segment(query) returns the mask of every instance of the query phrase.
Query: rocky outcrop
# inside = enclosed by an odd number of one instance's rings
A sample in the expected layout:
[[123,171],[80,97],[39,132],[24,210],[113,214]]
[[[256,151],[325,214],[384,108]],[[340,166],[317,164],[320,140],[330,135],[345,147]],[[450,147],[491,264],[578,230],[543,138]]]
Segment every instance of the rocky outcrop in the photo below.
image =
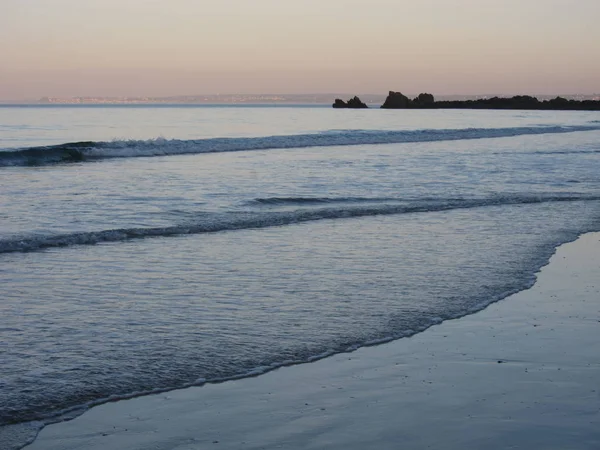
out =
[[333,105],[333,108],[339,108],[360,109],[369,108],[364,102],[362,102],[358,96],[356,96],[346,102],[340,99],[336,99]]
[[413,101],[413,103],[421,107],[427,107],[432,106],[435,102],[434,96],[432,94],[428,93],[420,93]]
[[380,108],[387,109],[395,109],[418,108],[429,108],[434,106],[435,102],[434,96],[429,93],[422,93],[412,100],[400,92],[390,91],[384,103]]
[[404,95],[400,92],[389,91],[389,93],[384,103],[380,108],[387,109],[401,109],[410,107],[411,101],[408,97]]
[[486,98],[474,100],[456,101],[439,101],[434,103],[434,108],[463,109],[496,109],[519,110],[600,110],[600,101],[592,100],[585,100],[581,101],[575,100],[571,100],[561,97],[557,97],[553,99],[541,101],[534,97],[526,95],[521,95],[508,98],[496,97]]
[[[474,100],[454,100],[436,101],[433,95],[428,93],[421,93],[412,100],[400,92],[390,91],[384,103],[380,108],[389,109],[495,109],[520,110],[600,110],[600,100],[570,100],[559,96],[550,100],[540,100],[532,96],[522,95],[504,98],[500,97],[482,98]],[[336,99],[333,108],[367,108],[366,104],[361,101],[357,96],[346,102],[340,99]]]

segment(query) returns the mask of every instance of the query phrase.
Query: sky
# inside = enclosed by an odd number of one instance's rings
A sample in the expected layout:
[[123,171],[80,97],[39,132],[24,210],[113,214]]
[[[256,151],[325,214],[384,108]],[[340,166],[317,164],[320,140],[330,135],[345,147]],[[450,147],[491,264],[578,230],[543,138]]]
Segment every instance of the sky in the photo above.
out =
[[600,0],[106,0],[0,0],[0,100],[35,99],[44,96],[159,96],[227,93],[363,93],[384,94],[391,90],[414,94],[427,91],[438,95],[463,94],[567,94],[600,92]]

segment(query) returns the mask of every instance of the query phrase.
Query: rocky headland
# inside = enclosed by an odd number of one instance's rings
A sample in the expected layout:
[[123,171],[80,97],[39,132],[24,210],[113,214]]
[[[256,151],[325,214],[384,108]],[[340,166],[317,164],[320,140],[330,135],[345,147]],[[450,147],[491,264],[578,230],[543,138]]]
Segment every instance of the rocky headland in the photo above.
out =
[[333,108],[341,108],[360,109],[364,109],[369,107],[363,102],[362,102],[358,96],[356,96],[346,102],[340,99],[336,99],[333,105]]
[[[390,91],[384,103],[380,108],[387,109],[495,109],[518,110],[600,110],[600,100],[570,100],[559,96],[549,100],[540,100],[535,97],[527,95],[521,95],[510,97],[495,97],[472,100],[450,100],[436,101],[433,95],[429,93],[422,93],[412,99],[400,92]],[[346,102],[336,98],[333,108],[368,108],[357,96]]]

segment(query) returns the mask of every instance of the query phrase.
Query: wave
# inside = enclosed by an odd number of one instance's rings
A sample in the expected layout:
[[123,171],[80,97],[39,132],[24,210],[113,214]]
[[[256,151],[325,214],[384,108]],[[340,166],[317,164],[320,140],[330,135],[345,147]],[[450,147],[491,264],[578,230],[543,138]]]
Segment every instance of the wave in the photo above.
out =
[[0,152],[0,167],[17,166],[38,166],[52,164],[91,161],[112,158],[125,158],[242,151],[360,145],[406,143],[493,138],[554,133],[562,133],[600,130],[598,125],[580,126],[545,126],[501,128],[429,129],[396,131],[368,130],[332,130],[320,133],[259,137],[231,138],[214,138],[191,140],[166,139],[138,140],[92,141],[75,142],[56,145],[24,148]]
[[509,194],[480,199],[423,199],[415,200],[382,198],[377,205],[377,199],[355,198],[342,198],[278,197],[260,198],[253,200],[256,204],[279,205],[299,205],[315,203],[322,204],[331,203],[331,206],[316,208],[303,208],[287,211],[256,211],[197,214],[201,218],[196,221],[167,227],[145,228],[126,228],[52,235],[36,235],[0,240],[0,253],[31,252],[45,249],[124,241],[154,237],[166,237],[250,229],[257,229],[296,224],[313,221],[363,217],[370,216],[430,212],[491,206],[576,201],[593,201],[600,200],[600,196],[588,196],[579,194],[563,195],[513,195]]
[[364,197],[267,197],[265,198],[257,198],[244,203],[247,205],[266,205],[283,206],[288,205],[292,206],[303,205],[313,205],[332,204],[336,203],[340,204],[349,203],[371,203],[387,201],[394,202],[400,199],[376,197],[372,198]]
[[19,450],[34,442],[41,430],[49,425],[72,420],[94,407],[111,402],[127,400],[143,396],[159,394],[176,390],[213,384],[259,376],[279,368],[314,362],[344,352],[348,353],[353,352],[363,347],[375,346],[396,340],[416,335],[446,320],[455,319],[475,313],[518,292],[531,288],[535,283],[537,279],[535,272],[546,263],[555,252],[557,246],[574,240],[583,233],[594,230],[586,230],[567,235],[559,242],[554,242],[546,246],[536,259],[529,274],[523,279],[519,285],[498,291],[483,300],[460,312],[443,317],[433,316],[427,318],[411,328],[393,332],[379,338],[370,339],[336,348],[330,348],[316,354],[300,356],[286,360],[259,365],[228,376],[219,376],[206,378],[200,377],[191,382],[174,384],[170,386],[109,395],[92,400],[46,412],[38,412],[35,419],[16,420],[8,422],[0,422],[0,435],[9,449]]

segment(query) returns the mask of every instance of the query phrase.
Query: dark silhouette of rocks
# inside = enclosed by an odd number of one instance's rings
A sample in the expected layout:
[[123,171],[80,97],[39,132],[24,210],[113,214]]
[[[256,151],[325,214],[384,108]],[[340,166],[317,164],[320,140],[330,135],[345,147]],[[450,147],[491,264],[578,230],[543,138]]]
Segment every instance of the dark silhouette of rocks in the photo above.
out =
[[531,96],[524,95],[507,98],[494,97],[487,99],[483,99],[463,101],[449,101],[435,102],[434,108],[473,109],[506,109],[529,110],[600,110],[600,101],[590,100],[585,100],[581,101],[575,100],[569,100],[562,97],[557,97],[553,99],[541,101],[536,98]]
[[425,107],[431,105],[435,102],[434,96],[432,94],[428,93],[421,93],[412,101],[418,105]]
[[340,99],[336,99],[333,105],[333,108],[361,109],[368,108],[368,106],[363,102],[362,102],[358,96],[356,96],[346,102]]
[[400,92],[390,91],[384,103],[380,108],[389,109],[421,108],[426,108],[433,107],[435,100],[433,95],[428,93],[422,93],[412,100]]
[[389,94],[381,108],[388,109],[506,109],[529,110],[600,110],[600,101],[594,100],[569,100],[562,97],[557,97],[553,99],[541,101],[534,97],[526,95],[516,96],[508,98],[495,97],[475,100],[435,101],[433,95],[428,93],[422,93],[412,100],[399,92],[390,91]]
[[411,107],[411,100],[400,92],[389,91],[389,93],[384,103],[380,108],[389,109],[402,109]]

